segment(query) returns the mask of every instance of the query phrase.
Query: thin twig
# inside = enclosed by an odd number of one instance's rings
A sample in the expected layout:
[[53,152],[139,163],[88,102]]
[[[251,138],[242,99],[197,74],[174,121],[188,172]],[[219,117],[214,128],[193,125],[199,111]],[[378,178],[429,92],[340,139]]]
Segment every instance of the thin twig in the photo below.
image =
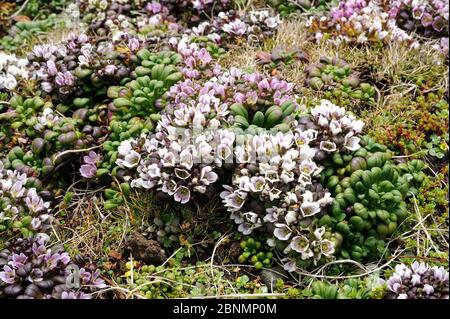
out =
[[57,154],[52,162],[55,163],[58,158],[67,154],[75,153],[86,152],[92,150],[97,149],[103,146],[101,145],[103,144],[95,146],[85,149],[81,149],[67,150]]
[[15,13],[11,15],[11,18],[13,18],[18,15],[24,10],[27,5],[29,1],[30,0],[26,0],[22,5]]

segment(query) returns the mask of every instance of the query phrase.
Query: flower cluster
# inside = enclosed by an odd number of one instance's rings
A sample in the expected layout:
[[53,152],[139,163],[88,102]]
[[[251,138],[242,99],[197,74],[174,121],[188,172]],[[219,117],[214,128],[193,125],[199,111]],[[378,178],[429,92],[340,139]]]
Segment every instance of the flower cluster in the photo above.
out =
[[336,234],[326,231],[326,227],[317,227],[304,228],[302,233],[292,238],[290,244],[282,251],[289,256],[283,259],[283,268],[289,272],[293,272],[297,270],[299,265],[311,265],[311,263],[315,265],[322,260],[327,260],[334,259],[334,256],[336,249],[340,244],[342,239]]
[[90,28],[100,35],[105,35],[110,31],[119,29],[125,31],[130,30],[133,25],[131,13],[135,1],[121,0],[122,1],[100,0],[77,0],[77,1],[72,10],[79,10],[79,14],[83,16],[83,22],[87,24]]
[[137,167],[138,178],[131,181],[131,186],[140,188],[149,189],[155,188],[171,196],[174,200],[183,204],[189,202],[195,193],[205,195],[209,197],[213,195],[212,189],[213,185],[218,179],[217,170],[221,168],[224,162],[228,160],[232,153],[232,148],[234,141],[234,133],[219,128],[219,121],[214,119],[208,122],[201,112],[197,112],[194,116],[193,122],[194,126],[192,130],[186,129],[178,130],[172,126],[167,126],[165,130],[158,131],[152,136],[142,139],[142,149],[141,154],[133,150],[136,141],[124,141],[119,148],[119,157],[116,162],[119,167],[128,169]]
[[417,44],[412,37],[405,31],[398,27],[395,20],[391,18],[378,1],[368,0],[347,0],[339,2],[338,6],[331,9],[328,15],[320,17],[316,16],[311,17],[308,25],[315,34],[316,39],[321,40],[326,34],[332,34],[334,42],[353,42],[362,43],[382,41],[386,43],[395,42],[409,43],[410,45]]
[[279,16],[274,14],[268,10],[259,10],[257,11],[252,11],[245,15],[239,15],[236,11],[221,12],[210,21],[204,21],[195,26],[189,31],[192,37],[205,37],[213,43],[224,45],[235,40],[244,38],[252,42],[259,42],[269,35],[273,34],[276,29],[281,23]]
[[[248,137],[243,145],[237,145],[235,151],[236,161],[240,164],[233,177],[232,186],[224,186],[227,190],[221,193],[225,206],[231,213],[231,217],[239,226],[239,231],[247,235],[263,225],[263,215],[266,211],[264,203],[280,202],[289,205],[293,199],[295,203],[304,201],[304,210],[308,209],[309,214],[300,213],[301,217],[312,216],[320,211],[320,205],[311,205],[312,196],[302,194],[311,183],[312,178],[320,172],[319,168],[312,160],[316,151],[308,146],[309,142],[314,138],[312,131],[305,133],[279,133],[272,135],[267,133]],[[297,221],[297,215],[302,210],[301,205],[294,212],[293,220]],[[295,191],[296,187],[299,191],[298,196]],[[267,216],[267,220],[274,220]],[[279,238],[286,239],[290,236]],[[257,197],[254,201],[252,197]]]
[[422,262],[415,261],[410,267],[403,264],[396,265],[394,274],[387,280],[387,286],[389,290],[387,298],[408,299],[449,299],[449,273],[443,267],[431,266]]
[[99,155],[93,151],[90,151],[88,155],[83,157],[83,165],[81,165],[80,169],[80,173],[83,177],[88,179],[94,177],[97,171],[97,164],[99,163],[100,159]]
[[124,51],[136,52],[139,48],[140,44],[135,42],[138,41],[131,37],[127,39],[128,43],[119,43],[115,44],[109,41],[96,42],[95,39],[84,34],[76,35],[71,33],[66,40],[57,45],[51,44],[36,45],[28,56],[29,61],[33,70],[32,74],[38,81],[43,91],[64,102],[70,101],[70,98],[77,97],[81,97],[89,90],[95,91],[96,95],[105,94],[106,89],[103,84],[104,81],[109,84],[117,83],[130,72],[124,61],[129,56],[119,52]]
[[449,1],[433,0],[396,0],[391,2],[389,14],[391,18],[395,19],[400,27],[410,32],[413,31],[418,33],[428,38],[433,37],[448,37],[449,31],[448,23],[449,23]]
[[33,234],[43,232],[51,228],[51,223],[53,219],[49,211],[50,202],[44,201],[42,197],[38,195],[36,188],[31,188],[27,186],[31,180],[24,174],[22,174],[15,170],[8,170],[4,168],[3,162],[0,161],[0,233],[11,235],[11,231],[20,232],[23,236],[27,237]]
[[6,90],[11,91],[15,89],[18,83],[29,78],[29,72],[27,68],[28,61],[26,59],[22,59],[18,58],[14,55],[5,54],[0,52],[0,91]]
[[199,19],[202,12],[209,14],[214,10],[214,13],[229,9],[231,2],[230,0],[221,0],[217,1],[209,0],[161,0],[160,3],[168,7],[170,11],[175,14],[179,14],[187,11],[191,11],[194,15],[191,19],[191,21],[195,21]]
[[[293,121],[295,113],[301,110],[301,106],[296,102],[297,98],[294,92],[294,84],[272,76],[267,76],[259,72],[247,73],[235,68],[224,70],[218,65],[212,67],[211,58],[204,49],[200,49],[197,54],[202,58],[198,64],[210,65],[207,69],[199,68],[201,72],[194,72],[184,67],[183,72],[190,78],[171,87],[167,95],[166,112],[175,114],[174,110],[201,105],[214,105],[216,116],[220,116],[220,120],[245,130],[252,126],[270,129],[274,127],[289,130],[289,124]],[[176,126],[185,126],[190,123],[178,118]],[[195,81],[200,75],[205,76],[208,80]]]
[[[21,238],[5,243],[5,249],[0,252],[0,298],[35,299],[90,299],[89,291],[106,287],[104,281],[99,277],[100,271],[91,272],[89,269],[83,268],[79,269],[72,263],[69,255],[60,248],[47,249],[45,246],[47,240],[42,237],[37,237],[26,239]],[[71,268],[79,271],[75,274],[71,274]]]
[[146,34],[152,29],[158,29],[165,32],[175,32],[182,27],[177,22],[175,18],[171,15],[171,11],[167,5],[162,2],[155,1],[127,0],[116,1],[106,0],[77,0],[77,3],[68,8],[69,14],[73,17],[83,16],[82,22],[91,30],[100,35],[115,34],[124,32],[128,32],[132,33],[137,32]]
[[319,105],[311,109],[311,115],[301,116],[298,121],[298,127],[302,129],[312,129],[316,131],[317,137],[313,140],[314,146],[318,147],[318,151],[315,158],[320,161],[324,159],[330,154],[336,152],[345,152],[354,151],[361,147],[359,144],[360,139],[358,136],[361,132],[364,125],[364,121],[357,120],[355,116],[349,113],[342,107],[337,106],[327,100],[322,100]]
[[[214,75],[211,69],[212,65],[212,58],[209,52],[205,48],[201,48],[195,43],[190,43],[189,37],[182,37],[176,44],[176,49],[178,53],[182,56],[183,62],[183,67],[181,71],[186,78],[191,79],[197,79],[203,76],[210,77]],[[172,45],[175,46],[174,37],[171,42]]]
[[[316,150],[308,145],[316,138],[317,133],[312,130],[295,130],[294,132],[271,134],[266,133],[249,137],[242,146],[237,144],[235,154],[237,163],[231,186],[224,185],[225,190],[220,194],[226,207],[231,214],[231,218],[239,225],[238,230],[246,235],[250,234],[255,230],[264,226],[273,238],[268,241],[274,246],[277,241],[281,242],[286,253],[292,250],[299,253],[302,259],[308,259],[312,257],[319,259],[322,251],[327,255],[332,254],[334,245],[330,242],[327,249],[314,252],[310,243],[311,236],[312,222],[331,201],[330,194],[314,182],[314,178],[319,174],[321,169],[313,160]],[[322,229],[315,235],[315,240],[322,241]],[[324,248],[328,242],[324,242],[322,246]]]

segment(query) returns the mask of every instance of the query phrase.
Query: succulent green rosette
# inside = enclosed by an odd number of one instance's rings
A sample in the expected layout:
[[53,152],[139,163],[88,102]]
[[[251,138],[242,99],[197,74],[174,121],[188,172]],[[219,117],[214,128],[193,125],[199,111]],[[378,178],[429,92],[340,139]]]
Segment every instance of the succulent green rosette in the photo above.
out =
[[182,75],[177,66],[182,60],[181,56],[175,52],[166,51],[155,54],[145,49],[141,49],[136,55],[135,59],[139,59],[139,64],[131,74],[132,79],[122,87],[110,87],[108,90],[108,97],[114,99],[115,116],[123,120],[127,120],[136,116],[146,117],[159,112],[161,108],[156,102],[172,85],[182,79]]
[[263,133],[265,130],[278,131],[285,133],[289,131],[291,127],[290,125],[294,119],[293,113],[298,110],[298,106],[295,101],[289,100],[279,105],[266,105],[266,103],[258,104],[248,108],[241,103],[235,103],[230,106],[230,110],[233,115],[235,120],[234,127],[240,128],[249,134],[256,134]]
[[0,115],[0,146],[9,146],[9,150],[2,159],[5,169],[13,169],[26,174],[32,182],[30,186],[39,190],[47,187],[54,179],[59,185],[63,181],[54,177],[55,173],[68,163],[78,158],[69,152],[64,151],[82,149],[90,147],[98,143],[101,138],[106,135],[107,130],[104,124],[106,112],[106,105],[98,105],[92,106],[89,98],[76,98],[71,105],[55,105],[38,97],[24,99],[23,97],[16,95],[10,99],[8,110]]
[[367,137],[362,137],[361,143],[363,147],[353,153],[342,155],[336,152],[326,164],[321,177],[325,187],[329,189],[334,199],[329,210],[329,214],[322,217],[319,223],[323,225],[328,225],[341,234],[344,238],[340,252],[341,257],[356,260],[374,257],[384,252],[385,248],[384,238],[393,234],[402,220],[406,219],[408,211],[405,199],[416,191],[409,182],[413,176],[409,173],[405,174],[405,164],[398,165],[394,163],[389,152],[386,147],[375,142]]
[[305,69],[307,77],[305,83],[307,85],[314,90],[323,92],[325,98],[334,100],[340,105],[346,105],[352,102],[350,100],[360,100],[368,102],[375,102],[376,92],[375,87],[361,80],[357,72],[355,72],[347,62],[341,59],[337,58],[321,57],[319,63],[310,65]]

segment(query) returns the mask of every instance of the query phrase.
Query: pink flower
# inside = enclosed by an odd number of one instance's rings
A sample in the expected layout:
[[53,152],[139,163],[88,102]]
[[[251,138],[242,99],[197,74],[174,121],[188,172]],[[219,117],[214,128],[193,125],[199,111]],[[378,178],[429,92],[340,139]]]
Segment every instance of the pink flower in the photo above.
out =
[[202,66],[205,66],[209,64],[212,60],[211,56],[205,48],[202,48],[198,53],[198,57],[200,61]]
[[152,2],[147,4],[146,9],[154,14],[161,12],[162,8],[162,5],[158,2],[154,1]]
[[0,272],[0,281],[2,281],[8,284],[13,284],[15,281],[15,270],[14,270],[10,267],[6,265],[3,268],[4,271]]
[[266,80],[268,79],[264,79],[258,83],[258,89],[261,91],[270,89],[270,86],[268,81]]
[[83,159],[86,164],[89,164],[96,165],[96,164],[100,159],[98,155],[93,151],[90,151],[88,155],[89,156],[84,156]]
[[95,176],[95,175],[97,171],[97,167],[91,164],[85,164],[80,167],[80,174],[85,178],[89,179]]

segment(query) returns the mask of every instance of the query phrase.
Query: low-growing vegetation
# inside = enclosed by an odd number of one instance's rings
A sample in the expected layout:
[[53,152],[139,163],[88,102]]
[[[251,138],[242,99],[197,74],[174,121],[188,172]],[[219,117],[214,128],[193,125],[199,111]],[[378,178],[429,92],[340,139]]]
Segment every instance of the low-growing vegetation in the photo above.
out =
[[448,199],[449,119],[448,0],[251,1],[79,0],[9,0],[0,2],[0,299],[79,299],[214,298],[359,299],[449,299],[448,252]]

